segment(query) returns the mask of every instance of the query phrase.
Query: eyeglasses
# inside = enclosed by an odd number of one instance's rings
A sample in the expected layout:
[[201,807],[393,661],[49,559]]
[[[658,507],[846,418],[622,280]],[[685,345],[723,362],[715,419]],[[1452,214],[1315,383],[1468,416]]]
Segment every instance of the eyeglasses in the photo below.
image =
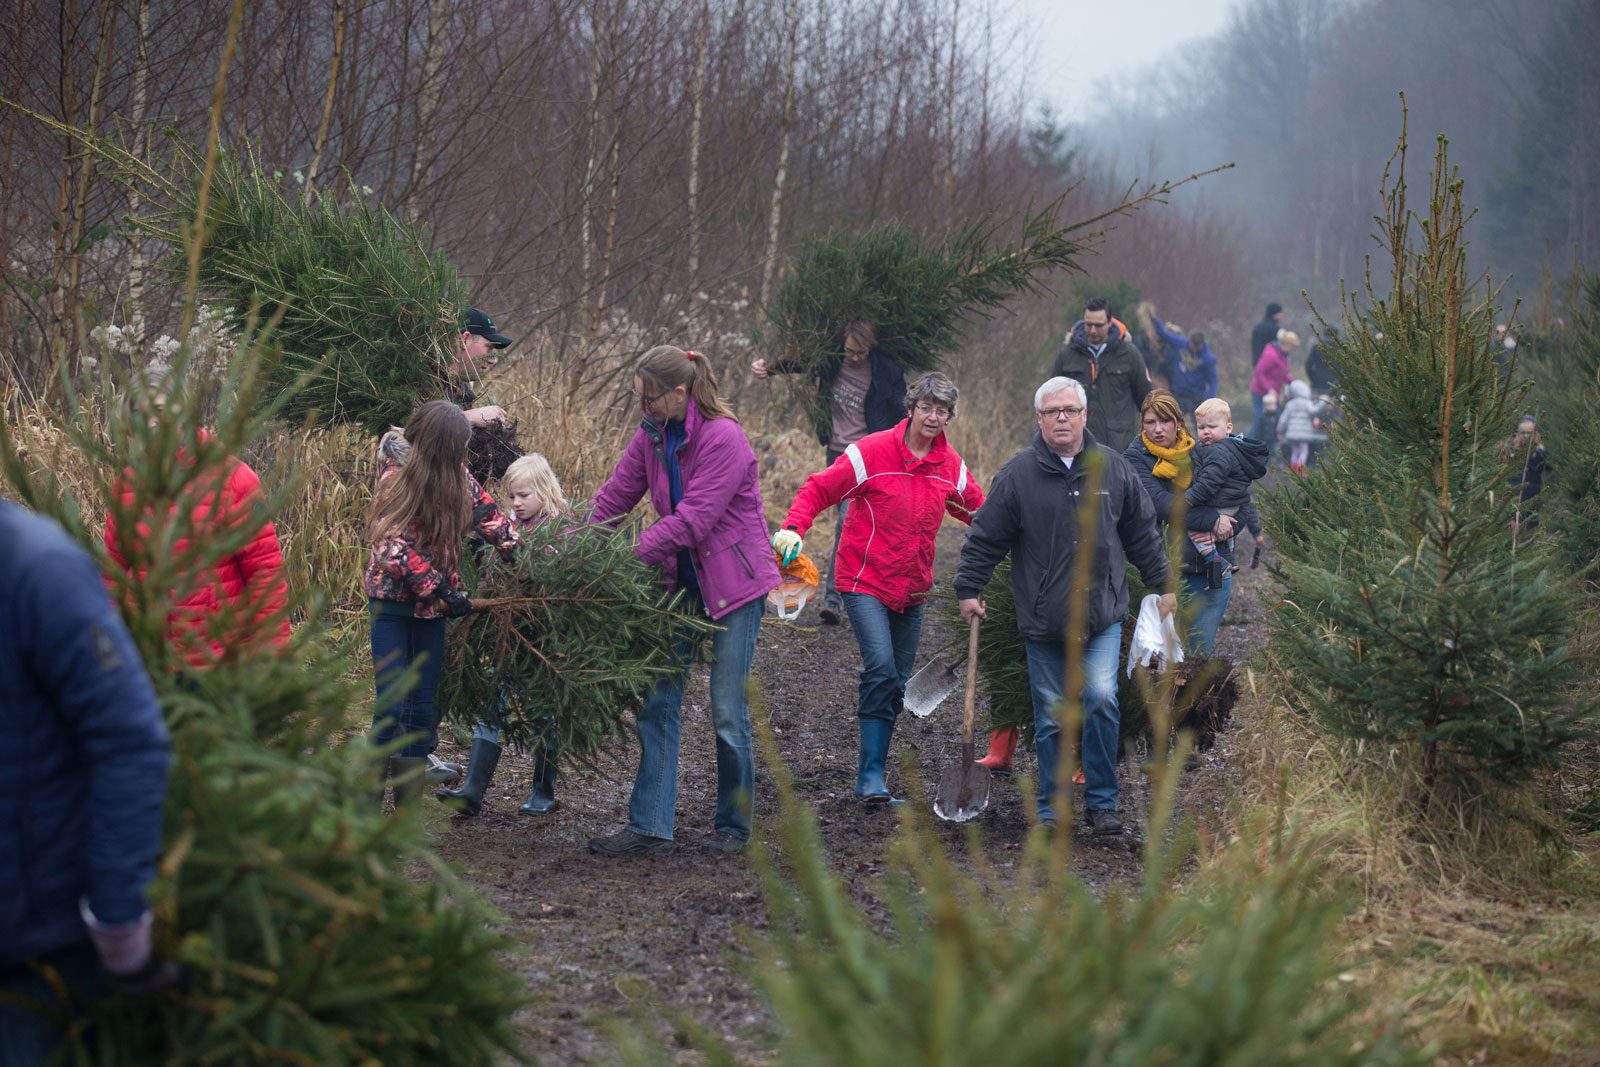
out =
[[931,415],[947,421],[952,415],[951,410],[945,407],[918,402],[914,407],[915,414],[925,417]]
[[635,394],[639,401],[642,409],[648,411],[654,404],[672,391],[670,388],[653,396],[648,397],[639,392]]
[[870,354],[870,349],[859,347],[853,347],[847,343],[844,347],[844,352],[846,356],[855,357],[864,357]]
[[1083,415],[1086,409],[1081,407],[1062,406],[1039,410],[1037,414],[1046,421],[1074,420]]

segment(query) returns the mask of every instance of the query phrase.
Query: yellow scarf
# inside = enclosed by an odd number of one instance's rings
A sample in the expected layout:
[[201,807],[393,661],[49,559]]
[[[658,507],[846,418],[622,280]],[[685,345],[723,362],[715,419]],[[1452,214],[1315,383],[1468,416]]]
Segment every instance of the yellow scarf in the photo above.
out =
[[1177,444],[1171,448],[1165,448],[1152,443],[1148,436],[1141,432],[1141,440],[1147,450],[1158,458],[1151,473],[1157,478],[1170,481],[1174,488],[1179,491],[1185,490],[1192,484],[1193,476],[1191,452],[1197,442],[1180,425]]

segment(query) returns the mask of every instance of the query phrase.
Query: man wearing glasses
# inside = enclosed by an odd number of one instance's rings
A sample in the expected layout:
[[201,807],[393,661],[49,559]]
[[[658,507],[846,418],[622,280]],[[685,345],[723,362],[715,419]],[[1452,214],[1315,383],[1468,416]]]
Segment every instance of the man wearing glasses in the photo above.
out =
[[[895,427],[905,415],[903,400],[907,388],[901,367],[879,349],[874,325],[858,319],[845,325],[842,355],[824,364],[816,375],[820,409],[828,414],[815,425],[819,440],[826,448],[826,467],[832,467],[849,447],[868,435]],[[820,617],[824,624],[837,626],[845,612],[836,581],[836,563],[840,536],[851,501],[843,499],[837,507],[834,542],[830,552]],[[756,378],[765,379],[772,373],[794,373],[801,368],[784,361],[754,360],[750,366]]]
[[[963,546],[954,585],[964,620],[986,616],[981,594],[997,565],[1010,554],[1018,630],[1024,638],[1035,722],[1040,820],[1052,828],[1057,820],[1052,805],[1058,774],[1061,702],[1066,671],[1065,641],[1069,630],[1082,636],[1082,746],[1087,830],[1096,838],[1118,838],[1124,829],[1117,813],[1119,724],[1117,677],[1122,625],[1129,604],[1124,558],[1133,562],[1149,589],[1167,589],[1169,575],[1154,509],[1134,470],[1122,456],[1098,442],[1087,426],[1091,410],[1084,386],[1069,377],[1051,377],[1034,394],[1037,435],[1001,468]],[[1067,615],[1079,569],[1080,504],[1094,508],[1093,541],[1081,573],[1088,587],[1077,590],[1086,616]],[[1169,592],[1159,598],[1163,616],[1176,611],[1176,595]]]
[[1120,453],[1138,435],[1141,403],[1151,387],[1145,361],[1124,330],[1112,318],[1107,300],[1097,296],[1086,302],[1083,319],[1072,328],[1052,367],[1052,377],[1068,377],[1083,384],[1089,407],[1088,431],[1098,443]]

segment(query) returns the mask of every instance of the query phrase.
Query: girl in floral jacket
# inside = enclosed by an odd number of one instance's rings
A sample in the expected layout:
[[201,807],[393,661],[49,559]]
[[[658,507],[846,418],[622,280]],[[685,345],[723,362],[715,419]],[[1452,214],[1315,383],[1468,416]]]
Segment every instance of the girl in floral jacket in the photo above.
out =
[[[409,457],[384,456],[369,521],[371,556],[363,584],[372,616],[372,648],[377,696],[372,739],[382,746],[403,735],[411,738],[389,761],[388,773],[396,779],[396,802],[408,801],[421,790],[421,770],[436,738],[437,717],[433,700],[444,660],[445,619],[472,611],[458,570],[463,541],[471,530],[508,555],[516,540],[512,524],[466,470],[465,461],[471,427],[463,412],[451,401],[425,403],[411,418],[403,431]],[[402,695],[399,682],[415,664],[416,684]]]

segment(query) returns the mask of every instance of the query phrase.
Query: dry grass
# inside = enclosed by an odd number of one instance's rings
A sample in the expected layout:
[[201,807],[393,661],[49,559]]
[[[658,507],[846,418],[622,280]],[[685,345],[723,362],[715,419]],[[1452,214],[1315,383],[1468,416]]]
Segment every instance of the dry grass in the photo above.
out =
[[[1296,720],[1275,694],[1269,675],[1251,674],[1249,692],[1235,712],[1240,725],[1231,743],[1247,762],[1240,774],[1240,811],[1265,803],[1279,806],[1288,824],[1329,842],[1329,876],[1353,886],[1357,905],[1345,925],[1347,972],[1372,990],[1372,1013],[1401,1018],[1448,1064],[1591,1064],[1600,1062],[1600,877],[1592,860],[1570,842],[1556,846],[1524,824],[1468,804],[1456,807],[1448,829],[1425,834],[1408,814],[1393,781],[1354,780],[1345,773],[1348,763]],[[1505,801],[1525,816],[1561,802],[1552,780]]]

